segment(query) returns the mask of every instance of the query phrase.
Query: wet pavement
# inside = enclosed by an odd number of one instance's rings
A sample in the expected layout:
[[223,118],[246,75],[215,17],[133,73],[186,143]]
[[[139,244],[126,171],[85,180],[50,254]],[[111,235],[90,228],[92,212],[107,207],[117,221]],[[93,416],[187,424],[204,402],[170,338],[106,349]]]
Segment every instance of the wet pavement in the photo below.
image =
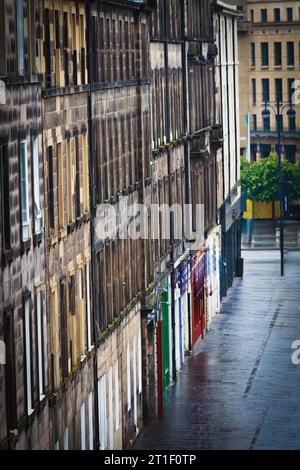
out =
[[236,449],[300,449],[300,367],[292,364],[292,343],[300,338],[300,252],[289,252],[286,257],[286,274],[284,279],[280,278],[279,255],[274,251],[245,251],[245,279],[237,279],[223,305],[222,313],[213,319],[212,326],[204,341],[200,341],[193,357],[189,357],[175,385],[170,386],[163,420],[157,420],[150,424],[136,443],[135,449],[167,450]]
[[[256,249],[254,250],[263,249],[274,249],[280,247],[280,230],[278,221],[274,222],[270,220],[257,220],[253,221],[247,220],[242,220],[242,245],[243,249]],[[287,250],[300,250],[300,222],[294,221],[284,221],[284,245]]]

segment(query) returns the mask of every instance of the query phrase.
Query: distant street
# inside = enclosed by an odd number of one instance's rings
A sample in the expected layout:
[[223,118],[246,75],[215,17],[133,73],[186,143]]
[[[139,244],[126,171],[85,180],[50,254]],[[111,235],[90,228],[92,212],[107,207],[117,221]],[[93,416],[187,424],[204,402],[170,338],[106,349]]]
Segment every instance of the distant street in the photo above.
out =
[[[252,237],[249,236],[249,225],[247,226],[246,220],[243,220],[242,245],[244,249],[270,249],[279,248],[280,239],[279,228],[279,222],[274,222],[271,220],[255,220],[252,229]],[[289,250],[300,249],[300,221],[284,221],[284,242],[285,248]]]
[[245,263],[245,275],[243,280],[236,280],[223,306],[222,313],[213,320],[211,330],[197,346],[194,357],[188,358],[183,372],[178,375],[178,380],[175,386],[170,387],[163,420],[153,422],[139,439],[135,449],[300,449],[300,366],[293,366],[291,359],[291,344],[300,337],[300,252],[288,252],[286,259],[286,276],[282,280],[279,275],[279,254],[275,251],[244,251]]

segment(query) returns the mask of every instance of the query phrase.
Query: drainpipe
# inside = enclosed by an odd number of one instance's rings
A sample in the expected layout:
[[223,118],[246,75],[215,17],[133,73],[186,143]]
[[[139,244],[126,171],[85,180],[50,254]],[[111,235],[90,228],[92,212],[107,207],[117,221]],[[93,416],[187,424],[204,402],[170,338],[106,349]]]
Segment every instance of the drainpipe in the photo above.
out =
[[95,350],[93,358],[94,362],[94,398],[95,420],[95,434],[94,441],[96,449],[99,449],[100,444],[99,439],[99,421],[98,398],[97,349],[97,337],[96,330],[97,326],[96,321],[96,305],[95,300],[96,296],[95,287],[95,273],[94,268],[95,264],[94,247],[93,216],[94,212],[94,178],[92,153],[93,145],[93,135],[92,131],[93,127],[92,114],[92,74],[91,49],[93,46],[91,36],[92,27],[91,18],[91,8],[89,0],[86,4],[86,15],[88,26],[86,35],[87,49],[88,86],[88,127],[89,149],[89,186],[90,208],[91,219],[90,226],[91,256],[91,274],[92,296],[93,328],[93,339],[95,347]]

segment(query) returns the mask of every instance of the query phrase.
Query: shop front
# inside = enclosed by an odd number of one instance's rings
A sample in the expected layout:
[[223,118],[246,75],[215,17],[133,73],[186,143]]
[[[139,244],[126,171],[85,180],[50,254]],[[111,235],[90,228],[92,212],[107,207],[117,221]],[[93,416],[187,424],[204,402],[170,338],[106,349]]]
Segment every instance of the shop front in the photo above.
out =
[[196,344],[200,337],[204,338],[204,332],[206,327],[205,314],[205,251],[202,247],[195,255],[192,261],[191,274],[192,305],[192,342],[193,346]]

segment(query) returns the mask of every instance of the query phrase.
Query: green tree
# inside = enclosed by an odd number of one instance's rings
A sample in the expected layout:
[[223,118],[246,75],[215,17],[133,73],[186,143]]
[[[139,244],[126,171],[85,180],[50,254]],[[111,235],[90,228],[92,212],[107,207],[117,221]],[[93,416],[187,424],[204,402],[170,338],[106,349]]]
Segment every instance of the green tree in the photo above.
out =
[[[250,163],[243,159],[241,165],[241,181],[242,189],[247,198],[256,201],[275,201],[279,198],[278,175],[278,156],[272,153],[269,157],[261,159],[259,162]],[[287,196],[289,201],[296,201],[300,199],[300,163],[294,164],[287,161],[282,161],[282,167],[283,185],[284,195]]]

